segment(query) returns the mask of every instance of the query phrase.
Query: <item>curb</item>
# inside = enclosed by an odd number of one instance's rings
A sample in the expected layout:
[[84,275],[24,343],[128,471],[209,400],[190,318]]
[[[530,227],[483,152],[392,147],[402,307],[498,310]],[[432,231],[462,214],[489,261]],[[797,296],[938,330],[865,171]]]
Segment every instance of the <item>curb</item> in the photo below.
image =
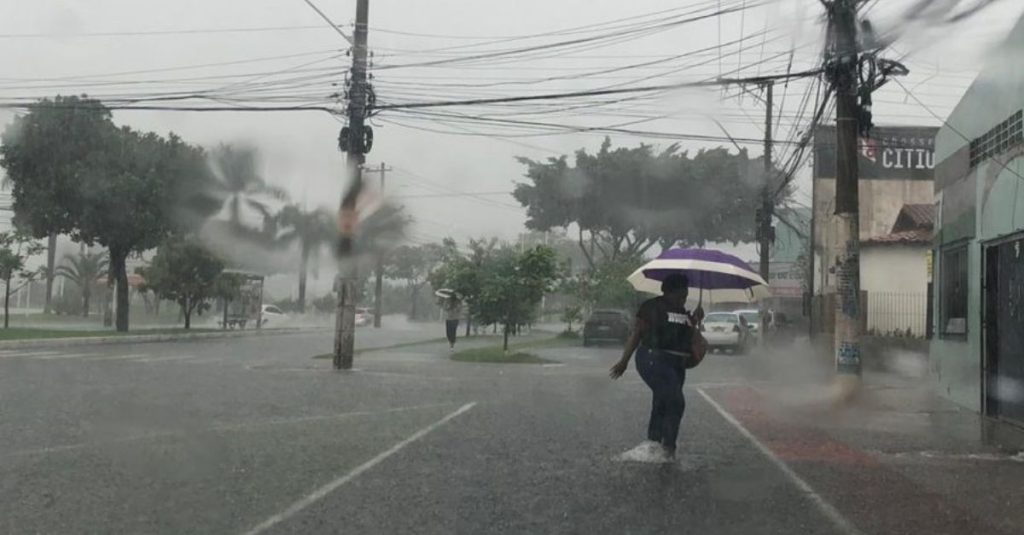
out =
[[329,327],[315,328],[289,328],[258,330],[232,330],[221,332],[128,335],[112,336],[78,337],[54,338],[0,341],[0,349],[51,348],[91,345],[114,345],[148,343],[174,341],[186,341],[212,339],[225,339],[258,336],[306,334],[321,331],[330,331]]

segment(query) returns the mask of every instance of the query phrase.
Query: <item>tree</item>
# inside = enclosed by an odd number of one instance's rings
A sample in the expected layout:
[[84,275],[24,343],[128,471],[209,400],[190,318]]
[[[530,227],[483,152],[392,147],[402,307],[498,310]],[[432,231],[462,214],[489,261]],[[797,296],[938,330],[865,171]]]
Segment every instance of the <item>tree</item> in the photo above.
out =
[[7,179],[12,185],[14,220],[34,237],[47,239],[46,287],[44,312],[50,313],[55,266],[56,242],[58,234],[70,232],[74,227],[78,210],[79,180],[94,155],[103,150],[110,131],[114,129],[109,110],[96,100],[74,96],[58,96],[53,99],[43,99],[29,107],[28,113],[13,120],[4,131],[0,151],[0,164],[6,169]]
[[749,160],[745,151],[733,155],[723,148],[703,150],[692,156],[673,145],[657,154],[650,145],[614,149],[606,138],[598,152],[592,155],[581,149],[576,154],[573,166],[566,156],[540,161],[518,158],[526,167],[527,183],[517,184],[513,195],[527,210],[527,228],[537,230],[577,228],[577,243],[592,269],[603,259],[615,260],[621,257],[640,257],[653,247],[691,246],[720,241],[740,242],[754,239],[754,217],[765,181],[756,161]]
[[25,271],[25,263],[28,258],[41,252],[42,248],[31,236],[17,232],[0,232],[0,278],[5,283],[4,302],[4,329],[9,328],[9,304],[12,291],[12,281],[15,275],[19,275],[29,283],[37,273]]
[[141,271],[147,289],[152,290],[158,297],[174,301],[180,305],[184,318],[184,328],[190,328],[192,312],[200,313],[210,306],[209,301],[214,298],[227,296],[237,285],[234,279],[221,277],[224,268],[223,263],[200,245],[190,240],[178,238],[172,238],[160,246],[150,265]]
[[96,162],[84,169],[78,200],[80,207],[72,237],[87,244],[99,243],[109,250],[109,271],[116,288],[116,330],[128,331],[128,281],[125,263],[129,254],[154,248],[176,231],[188,232],[197,228],[202,222],[195,214],[192,196],[208,187],[211,179],[202,149],[187,144],[173,134],[166,139],[153,133],[143,133],[124,127],[109,134],[105,150],[95,156]]
[[418,318],[417,309],[417,303],[421,289],[427,281],[428,276],[442,257],[442,247],[436,244],[414,245],[403,245],[396,248],[386,256],[386,260],[383,266],[386,276],[391,279],[404,281],[410,298],[410,306],[409,317],[414,320]]
[[56,274],[70,281],[80,288],[82,300],[82,317],[88,317],[89,313],[92,288],[100,278],[107,276],[107,268],[108,264],[107,255],[103,253],[93,253],[86,250],[77,255],[65,255],[64,259],[65,263],[56,268]]
[[575,321],[577,323],[582,321],[582,309],[580,305],[568,305],[563,308],[562,320],[567,323],[567,327],[566,332],[571,333],[573,332],[572,328]]
[[487,263],[493,256],[498,245],[498,240],[494,238],[488,239],[471,239],[468,244],[468,253],[464,254],[460,252],[455,242],[449,238],[442,243],[441,258],[440,264],[431,273],[428,280],[434,289],[448,288],[454,290],[462,297],[468,308],[468,315],[466,323],[466,334],[469,335],[472,320],[476,317],[476,303],[481,291],[483,269]]
[[282,189],[269,185],[261,175],[259,153],[255,146],[220,144],[209,153],[209,165],[216,180],[211,185],[206,194],[228,206],[228,220],[235,226],[243,226],[242,205],[247,205],[265,216],[268,212],[267,200],[286,200],[287,194]]
[[320,209],[305,211],[297,205],[289,205],[282,209],[278,217],[280,222],[286,229],[280,239],[286,242],[298,242],[299,252],[299,281],[297,307],[299,312],[305,312],[306,306],[306,295],[307,277],[309,257],[334,237],[336,233],[331,216],[327,211]]
[[549,247],[538,246],[519,252],[507,247],[499,251],[486,263],[482,272],[481,290],[477,300],[477,315],[486,324],[499,324],[503,326],[503,348],[508,351],[508,334],[513,327],[526,323],[533,319],[538,305],[546,292],[550,291],[558,276],[558,267],[554,252]]

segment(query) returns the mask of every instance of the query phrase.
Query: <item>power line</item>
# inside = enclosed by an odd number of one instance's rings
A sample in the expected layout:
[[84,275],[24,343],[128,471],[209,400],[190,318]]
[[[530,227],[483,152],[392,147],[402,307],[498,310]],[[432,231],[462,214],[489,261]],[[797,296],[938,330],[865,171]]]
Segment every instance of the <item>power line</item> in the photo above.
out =
[[425,108],[471,105],[542,100],[554,100],[558,99],[657,91],[695,87],[707,87],[746,83],[752,83],[793,78],[813,76],[820,74],[822,69],[779,75],[694,82],[689,82],[638,87],[580,91],[560,93],[463,100],[459,100],[377,105],[376,110],[383,110]]
[[312,0],[302,0],[313,10],[325,21],[326,21],[331,28],[345,39],[349,44],[353,44],[353,39],[342,31],[337,25],[332,22],[330,18],[313,3]]
[[644,32],[659,31],[737,11],[739,8],[731,8],[707,14],[699,15],[679,20],[672,20],[645,27],[617,32],[536,45],[503,51],[493,51],[457,58],[442,59],[413,63],[378,66],[377,70],[417,67],[437,66],[452,63],[485,60],[505,56],[567,47],[620,37],[633,37],[638,33]]

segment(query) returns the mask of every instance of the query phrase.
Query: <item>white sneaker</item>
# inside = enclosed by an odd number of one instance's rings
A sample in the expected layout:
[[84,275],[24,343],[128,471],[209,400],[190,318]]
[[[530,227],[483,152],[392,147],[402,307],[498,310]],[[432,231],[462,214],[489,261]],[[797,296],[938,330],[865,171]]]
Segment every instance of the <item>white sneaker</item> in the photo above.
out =
[[616,459],[622,461],[649,463],[666,463],[672,460],[668,455],[665,449],[660,443],[652,441],[645,441],[639,445],[619,455]]

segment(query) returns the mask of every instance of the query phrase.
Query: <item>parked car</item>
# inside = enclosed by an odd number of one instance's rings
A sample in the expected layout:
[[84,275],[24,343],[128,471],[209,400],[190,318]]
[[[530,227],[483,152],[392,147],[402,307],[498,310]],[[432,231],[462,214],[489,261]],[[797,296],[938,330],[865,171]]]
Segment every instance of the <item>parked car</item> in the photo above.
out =
[[631,323],[629,314],[622,310],[608,309],[600,309],[592,312],[583,327],[583,345],[588,346],[601,341],[607,342],[611,341],[625,344],[630,334]]
[[736,312],[714,312],[707,314],[701,326],[701,331],[708,344],[709,350],[730,350],[735,353],[743,353],[748,349],[750,342],[750,332],[743,324],[747,322]]
[[275,305],[271,305],[263,304],[261,314],[262,326],[279,326],[284,323],[289,319],[288,315]]
[[369,308],[361,307],[357,307],[355,313],[355,326],[359,327],[363,327],[371,325],[374,317],[373,311]]

